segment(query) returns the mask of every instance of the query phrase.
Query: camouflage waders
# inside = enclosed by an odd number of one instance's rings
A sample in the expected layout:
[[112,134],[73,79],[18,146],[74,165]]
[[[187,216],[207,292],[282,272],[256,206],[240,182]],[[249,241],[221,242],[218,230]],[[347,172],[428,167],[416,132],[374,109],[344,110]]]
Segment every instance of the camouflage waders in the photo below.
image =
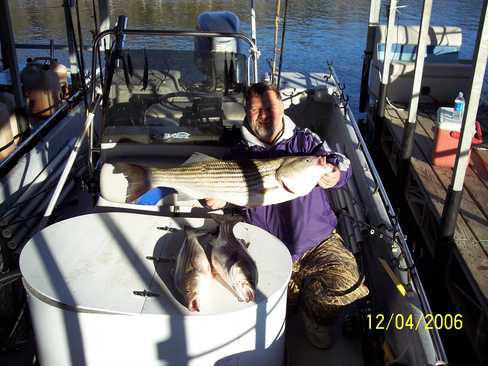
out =
[[302,307],[309,317],[319,324],[329,324],[334,320],[338,312],[342,307],[368,295],[369,291],[359,273],[356,261],[352,253],[344,246],[343,241],[339,234],[334,231],[331,236],[313,248],[303,254],[293,265],[291,278],[288,285],[288,300],[287,315],[291,315],[297,310],[297,306]]

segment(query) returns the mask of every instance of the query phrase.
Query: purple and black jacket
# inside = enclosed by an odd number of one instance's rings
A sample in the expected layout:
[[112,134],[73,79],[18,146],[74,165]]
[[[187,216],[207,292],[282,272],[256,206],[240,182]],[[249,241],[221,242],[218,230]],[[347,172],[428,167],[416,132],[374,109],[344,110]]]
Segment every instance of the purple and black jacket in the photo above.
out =
[[[262,228],[282,240],[288,248],[295,262],[304,252],[314,247],[328,237],[337,226],[337,219],[331,207],[326,190],[316,186],[309,194],[286,202],[262,207],[245,209],[246,218],[247,222]],[[233,150],[232,158],[262,159],[293,155],[329,155],[327,160],[338,166],[341,172],[341,177],[336,186],[330,189],[336,189],[342,187],[347,181],[352,173],[349,160],[342,155],[331,151],[325,142],[321,141],[317,135],[307,129],[301,129],[295,126],[289,117],[285,116],[284,120],[285,124],[284,132],[280,139],[273,145],[267,145],[260,141],[244,126],[241,129],[242,140]]]

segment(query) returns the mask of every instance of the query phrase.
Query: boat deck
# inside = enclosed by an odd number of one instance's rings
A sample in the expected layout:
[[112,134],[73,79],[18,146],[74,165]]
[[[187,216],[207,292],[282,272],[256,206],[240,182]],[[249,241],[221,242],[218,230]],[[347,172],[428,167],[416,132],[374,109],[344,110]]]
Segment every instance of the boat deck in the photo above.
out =
[[[460,215],[458,215],[454,239],[455,246],[452,250],[445,280],[448,288],[450,297],[458,310],[466,315],[466,322],[473,323],[465,328],[469,337],[477,342],[482,340],[479,330],[487,329],[488,299],[488,150],[472,149],[471,162],[466,173]],[[434,135],[434,125],[436,118],[436,108],[422,105],[418,112],[414,147],[404,196],[409,209],[432,257],[436,257],[436,246],[440,222],[448,188],[451,183],[453,168],[436,167],[431,163]],[[397,173],[404,125],[408,119],[408,110],[388,105],[385,113],[386,121],[382,134],[381,146],[393,172]],[[454,275],[458,273],[464,273],[464,279]]]

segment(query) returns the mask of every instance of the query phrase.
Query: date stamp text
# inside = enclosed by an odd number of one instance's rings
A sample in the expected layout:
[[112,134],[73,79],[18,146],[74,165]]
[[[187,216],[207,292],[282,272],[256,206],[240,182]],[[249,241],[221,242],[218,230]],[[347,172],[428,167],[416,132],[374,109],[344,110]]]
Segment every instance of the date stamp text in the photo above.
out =
[[430,313],[418,315],[410,314],[405,315],[401,313],[383,314],[380,313],[376,314],[367,314],[368,329],[373,330],[387,330],[391,329],[400,330],[417,330],[421,329],[430,330],[461,330],[463,327],[463,319],[462,314],[434,314]]

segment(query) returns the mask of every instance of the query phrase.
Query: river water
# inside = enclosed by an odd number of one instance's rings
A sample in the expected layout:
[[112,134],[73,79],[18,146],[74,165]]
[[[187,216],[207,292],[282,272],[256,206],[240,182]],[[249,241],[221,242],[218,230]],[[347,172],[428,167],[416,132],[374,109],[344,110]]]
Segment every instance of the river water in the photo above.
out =
[[[350,95],[354,111],[357,112],[363,50],[365,45],[370,0],[289,0],[285,49],[283,64],[283,70],[306,71],[326,71],[328,60],[333,62],[339,77],[346,85],[346,92]],[[113,25],[118,15],[128,15],[130,28],[174,29],[195,29],[197,15],[201,12],[211,10],[229,10],[238,15],[241,21],[241,31],[250,34],[250,0],[244,0],[140,0],[134,1],[110,0],[110,15]],[[61,0],[9,0],[16,40],[20,43],[45,43],[52,38],[58,44],[67,43]],[[472,57],[475,44],[482,0],[434,0],[431,24],[459,26],[463,29],[463,45],[460,53],[462,58],[468,59]],[[260,65],[260,74],[270,71],[269,63],[273,56],[274,16],[274,1],[256,0],[257,28],[257,41],[261,52]],[[419,24],[423,0],[400,0],[397,20],[398,24]],[[80,0],[81,25],[83,30],[85,46],[91,44],[91,31],[94,27],[92,4],[92,0]],[[383,4],[382,9],[383,23],[386,8]],[[282,6],[286,0],[281,0]]]

